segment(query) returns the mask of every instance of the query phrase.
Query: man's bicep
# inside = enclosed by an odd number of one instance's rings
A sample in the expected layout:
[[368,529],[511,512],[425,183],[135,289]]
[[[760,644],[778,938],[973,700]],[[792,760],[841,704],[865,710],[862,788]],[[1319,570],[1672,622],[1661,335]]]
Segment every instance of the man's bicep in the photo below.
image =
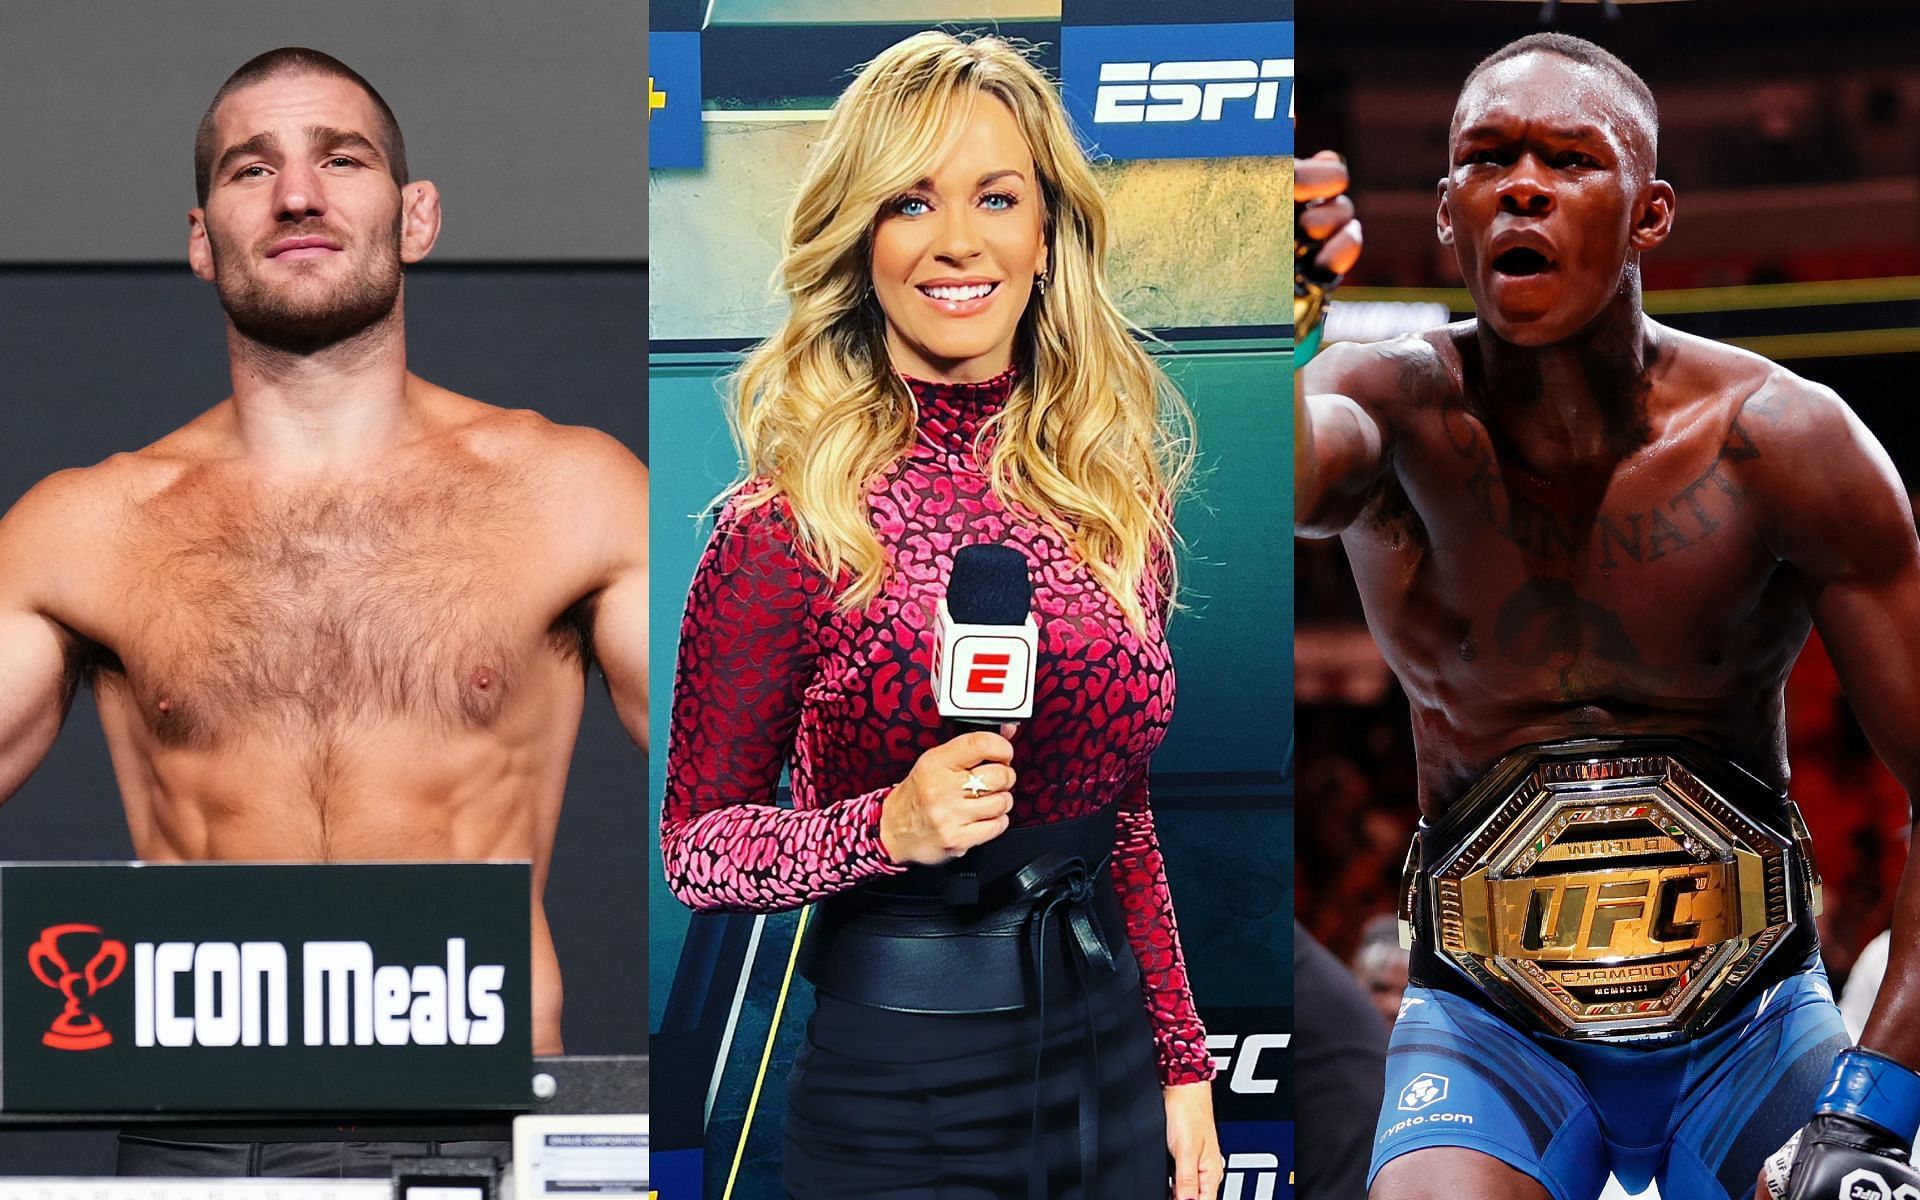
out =
[[87,548],[97,544],[102,507],[92,470],[71,470],[54,473],[31,489],[0,520],[0,801],[10,797],[38,766],[59,733],[80,676],[79,640],[62,618],[71,592],[66,563],[87,560]]
[[596,660],[604,674],[619,719],[634,741],[644,749],[648,746],[648,568],[649,472],[629,448],[605,432],[581,427],[562,430],[569,469],[562,475],[569,485],[560,512],[585,570],[583,578],[593,589],[590,632]]
[[1872,585],[1833,583],[1819,591],[1813,605],[1816,626],[1834,664],[1846,696],[1878,754],[1910,793],[1920,797],[1920,569],[1909,566],[1894,577]]
[[1299,536],[1330,537],[1338,534],[1360,516],[1386,465],[1384,430],[1358,402],[1343,394],[1321,394],[1303,398],[1296,421],[1295,488],[1295,528]]
[[644,562],[623,574],[603,591],[595,608],[593,635],[596,655],[604,673],[616,711],[624,727],[643,750],[648,749],[648,636],[647,571]]
[[1815,623],[1851,703],[1879,754],[1909,790],[1920,789],[1920,545],[1906,488],[1878,441],[1843,407],[1819,413],[1804,431],[1806,469],[1780,499],[1781,555],[1803,579]]
[[1387,430],[1369,409],[1365,400],[1379,387],[1373,352],[1343,345],[1324,353],[1296,377],[1295,428],[1295,532],[1305,536],[1334,536],[1357,518],[1386,466]]
[[55,622],[32,611],[0,608],[0,801],[10,797],[36,769],[52,745],[63,722],[77,682],[70,635]]

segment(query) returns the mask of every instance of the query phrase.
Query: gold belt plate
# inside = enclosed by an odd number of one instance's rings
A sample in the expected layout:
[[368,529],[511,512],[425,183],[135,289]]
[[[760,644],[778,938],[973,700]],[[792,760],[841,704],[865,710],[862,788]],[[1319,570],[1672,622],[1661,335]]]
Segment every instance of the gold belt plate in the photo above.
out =
[[1649,1040],[1680,1036],[1709,1019],[1800,921],[1817,911],[1818,895],[1797,813],[1788,806],[1792,838],[1750,819],[1727,794],[1751,787],[1746,807],[1784,803],[1752,777],[1726,764],[1698,763],[1704,749],[1665,741],[1661,753],[1637,752],[1630,742],[1565,743],[1516,751],[1455,807],[1472,825],[1443,861],[1429,863],[1422,879],[1436,950],[1500,1003],[1550,1033],[1572,1038]]

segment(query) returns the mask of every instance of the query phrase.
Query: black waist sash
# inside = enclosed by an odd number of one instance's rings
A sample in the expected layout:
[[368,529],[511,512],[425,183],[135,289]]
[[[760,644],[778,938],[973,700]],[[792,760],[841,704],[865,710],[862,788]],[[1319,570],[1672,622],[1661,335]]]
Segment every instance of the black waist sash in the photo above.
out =
[[1057,981],[1074,981],[1086,1013],[1079,1072],[1079,1147],[1083,1187],[1097,1179],[1099,1055],[1092,1004],[1096,987],[1117,972],[1136,970],[1109,870],[1115,836],[1114,805],[1087,816],[1043,825],[1014,828],[951,862],[878,879],[819,902],[800,960],[800,972],[819,990],[849,1002],[897,1011],[933,1014],[1012,1012],[1033,1007],[1036,1031],[1029,1187],[1030,1200],[1046,1197],[1045,1158],[1039,1152],[1041,1088],[1049,999]]

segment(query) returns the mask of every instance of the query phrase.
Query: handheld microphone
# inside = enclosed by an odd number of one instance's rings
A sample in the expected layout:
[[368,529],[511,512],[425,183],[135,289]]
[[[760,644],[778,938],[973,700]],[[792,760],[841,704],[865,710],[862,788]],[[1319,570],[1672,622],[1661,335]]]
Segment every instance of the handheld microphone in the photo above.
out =
[[1032,716],[1038,629],[1031,615],[1032,589],[1026,556],[1014,547],[985,543],[960,546],[938,614],[939,646],[934,673],[938,713],[958,725],[992,728]]

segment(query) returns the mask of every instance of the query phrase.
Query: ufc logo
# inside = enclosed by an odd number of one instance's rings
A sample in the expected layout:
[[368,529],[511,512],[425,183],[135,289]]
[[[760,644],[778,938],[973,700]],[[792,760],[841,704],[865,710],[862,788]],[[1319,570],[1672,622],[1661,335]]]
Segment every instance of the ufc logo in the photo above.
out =
[[1273,1074],[1261,1075],[1259,1063],[1265,1051],[1284,1051],[1290,1044],[1291,1033],[1259,1033],[1246,1036],[1243,1041],[1238,1034],[1208,1034],[1206,1044],[1215,1066],[1220,1075],[1228,1078],[1231,1091],[1243,1094],[1272,1094],[1278,1091],[1279,1077]]
[[1700,930],[1699,922],[1680,918],[1679,900],[1706,882],[1693,874],[1681,873],[1658,879],[1642,878],[1602,883],[1542,882],[1531,889],[1521,939],[1527,950],[1609,949],[1622,925],[1639,933],[1638,923],[1646,923],[1644,937],[1655,943],[1690,942]]
[[974,657],[964,687],[965,692],[972,696],[1001,695],[1006,691],[1012,655],[1004,652],[979,653]]

